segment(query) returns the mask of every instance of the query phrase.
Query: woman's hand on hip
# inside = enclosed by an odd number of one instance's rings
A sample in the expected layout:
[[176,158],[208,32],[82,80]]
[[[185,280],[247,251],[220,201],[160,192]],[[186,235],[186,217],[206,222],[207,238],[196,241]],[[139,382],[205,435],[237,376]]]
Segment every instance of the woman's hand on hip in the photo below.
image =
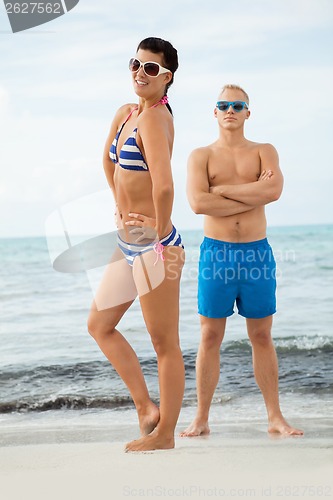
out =
[[137,234],[138,238],[135,241],[135,243],[139,243],[144,240],[148,239],[154,241],[158,239],[156,228],[156,219],[146,216],[142,214],[132,213],[128,213],[129,217],[131,217],[131,220],[125,222],[125,225],[130,226],[134,226],[134,228],[130,230],[130,234]]

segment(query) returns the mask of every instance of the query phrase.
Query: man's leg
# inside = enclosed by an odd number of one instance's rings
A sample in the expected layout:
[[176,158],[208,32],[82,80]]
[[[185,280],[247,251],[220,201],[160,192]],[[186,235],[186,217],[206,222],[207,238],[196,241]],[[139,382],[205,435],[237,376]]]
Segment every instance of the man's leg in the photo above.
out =
[[255,378],[264,398],[268,416],[268,432],[289,435],[303,435],[302,431],[291,426],[287,423],[282,414],[279,403],[278,378],[278,362],[275,349],[271,335],[272,321],[272,315],[261,319],[247,319],[247,328],[252,347],[253,365]]
[[220,376],[220,347],[224,336],[226,323],[226,318],[208,318],[204,316],[200,316],[201,326],[201,341],[199,347],[196,363],[196,371],[197,393],[198,404],[196,417],[192,423],[180,436],[185,437],[189,437],[209,434],[210,431],[208,423],[210,405]]

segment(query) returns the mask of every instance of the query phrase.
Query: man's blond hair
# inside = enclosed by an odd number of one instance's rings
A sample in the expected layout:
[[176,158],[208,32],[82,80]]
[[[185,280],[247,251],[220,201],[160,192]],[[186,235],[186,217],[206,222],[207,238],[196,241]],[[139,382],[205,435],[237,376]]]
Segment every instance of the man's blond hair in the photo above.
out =
[[229,89],[241,91],[244,95],[246,103],[249,104],[249,97],[245,90],[238,85],[234,84],[225,84],[222,88],[220,94],[221,95],[225,90]]

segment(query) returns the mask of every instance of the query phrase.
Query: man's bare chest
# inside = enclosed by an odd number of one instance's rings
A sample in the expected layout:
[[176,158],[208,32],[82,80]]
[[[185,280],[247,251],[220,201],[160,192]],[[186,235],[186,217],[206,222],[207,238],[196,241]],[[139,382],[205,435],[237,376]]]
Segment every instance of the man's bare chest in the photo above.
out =
[[207,169],[209,184],[212,186],[223,184],[236,184],[256,181],[260,177],[261,167],[260,157],[257,150],[251,150],[247,151],[241,150],[241,152],[212,152],[209,156]]

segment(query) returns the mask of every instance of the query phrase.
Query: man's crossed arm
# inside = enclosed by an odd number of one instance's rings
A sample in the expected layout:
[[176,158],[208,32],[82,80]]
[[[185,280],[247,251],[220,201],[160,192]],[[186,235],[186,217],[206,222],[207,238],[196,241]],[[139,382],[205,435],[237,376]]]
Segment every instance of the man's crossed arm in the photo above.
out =
[[202,214],[214,216],[228,216],[237,214],[252,210],[256,207],[264,205],[278,199],[282,191],[283,183],[283,177],[278,164],[278,156],[274,147],[268,144],[262,146],[260,152],[262,171],[258,181],[244,184],[230,185],[223,185],[210,188],[207,174],[208,154],[207,148],[200,148],[193,151],[189,158],[188,165],[188,177],[187,192],[189,201],[193,211],[198,214]]
[[210,188],[210,192],[228,199],[244,203],[254,207],[265,205],[274,201],[278,200],[281,194],[283,186],[283,176],[279,166],[278,155],[274,147],[269,144],[261,145],[260,151],[261,167],[261,174],[258,181],[243,184],[229,185],[221,185]]

